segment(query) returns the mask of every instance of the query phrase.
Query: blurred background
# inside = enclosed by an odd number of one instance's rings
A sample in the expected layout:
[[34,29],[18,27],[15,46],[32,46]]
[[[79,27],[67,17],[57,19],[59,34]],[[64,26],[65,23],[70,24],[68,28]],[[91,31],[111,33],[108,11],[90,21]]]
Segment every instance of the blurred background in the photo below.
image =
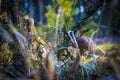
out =
[[[58,25],[60,27],[62,27],[65,23],[67,28],[68,26],[68,29],[75,24],[79,23],[82,18],[83,18],[85,14],[85,10],[88,6],[92,5],[92,7],[93,9],[95,5],[91,4],[96,1],[98,0],[67,0],[69,1],[62,0],[56,1],[58,0],[33,0],[27,1],[29,0],[24,0],[24,6],[23,13],[25,14],[29,14],[30,18],[34,18],[36,27],[37,26],[38,27],[46,26],[55,28],[54,27],[56,26],[56,18],[59,13],[60,15],[60,17]],[[98,25],[100,29],[97,35],[97,38],[108,38],[112,40],[114,42],[120,42],[119,35],[120,37],[120,28],[119,24],[120,18],[120,7],[119,5],[120,1],[118,0],[106,0],[104,4],[105,4],[104,6],[100,8],[91,16],[89,20],[85,26],[88,27],[92,27],[96,28]],[[57,11],[61,10],[60,13]],[[90,32],[88,33],[90,37]],[[95,29],[93,30],[94,32],[95,30]],[[91,31],[92,32],[92,28]]]
[[14,79],[19,80],[23,79],[28,80],[28,79],[33,80],[119,80],[120,78],[120,0],[0,0],[0,80],[12,80]]

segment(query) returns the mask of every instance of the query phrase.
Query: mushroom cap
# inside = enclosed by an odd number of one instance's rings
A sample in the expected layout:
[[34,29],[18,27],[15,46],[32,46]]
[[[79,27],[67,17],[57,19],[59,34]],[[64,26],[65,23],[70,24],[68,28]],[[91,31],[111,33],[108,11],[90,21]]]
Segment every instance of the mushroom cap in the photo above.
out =
[[80,49],[91,50],[93,50],[97,48],[96,43],[90,38],[85,36],[81,36],[81,37],[77,39],[77,42]]

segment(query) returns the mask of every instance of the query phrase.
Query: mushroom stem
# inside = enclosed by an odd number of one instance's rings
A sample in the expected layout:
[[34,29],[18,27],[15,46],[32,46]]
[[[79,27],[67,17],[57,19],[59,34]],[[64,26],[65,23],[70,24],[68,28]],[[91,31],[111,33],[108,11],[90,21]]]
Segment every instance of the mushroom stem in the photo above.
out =
[[69,73],[74,73],[77,69],[79,67],[80,59],[81,61],[81,56],[79,50],[77,50],[76,54],[77,52],[77,56],[72,65],[69,71]]
[[77,53],[76,51],[77,56],[72,65],[69,71],[69,73],[74,73],[77,69],[79,66],[79,65],[81,58],[80,52],[78,48],[79,48],[78,45],[78,44],[73,31],[69,31],[68,34],[71,40],[75,47],[76,49],[77,47]]

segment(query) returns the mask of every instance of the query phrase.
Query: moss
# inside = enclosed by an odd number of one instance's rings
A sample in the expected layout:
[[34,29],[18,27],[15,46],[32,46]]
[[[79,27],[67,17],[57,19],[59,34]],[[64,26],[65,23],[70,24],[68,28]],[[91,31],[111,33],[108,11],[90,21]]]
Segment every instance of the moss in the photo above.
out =
[[119,50],[120,46],[119,44],[108,43],[104,43],[106,44],[102,44],[98,46],[100,48],[106,52],[105,54],[109,55],[112,54],[119,52],[120,52],[120,48]]
[[120,46],[119,44],[107,43],[99,45],[100,48],[104,50],[109,50],[113,48],[114,49],[118,49]]
[[11,52],[10,50],[7,43],[5,43],[1,45],[2,47],[2,49],[0,51],[0,58],[1,56],[0,60],[0,64],[3,63],[3,64],[12,63],[9,61],[11,61],[13,53],[12,54],[12,50]]

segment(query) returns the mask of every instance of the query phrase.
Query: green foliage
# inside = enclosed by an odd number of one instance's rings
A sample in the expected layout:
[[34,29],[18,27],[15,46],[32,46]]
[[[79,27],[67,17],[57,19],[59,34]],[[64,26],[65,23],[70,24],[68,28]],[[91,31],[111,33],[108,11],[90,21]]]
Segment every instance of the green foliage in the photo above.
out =
[[83,30],[90,28],[89,32],[84,33],[84,36],[86,36],[90,37],[95,30],[96,26],[97,28],[97,23],[96,23],[93,21],[90,22],[83,27]]
[[[46,10],[47,10],[45,14],[45,16],[47,20],[47,24],[43,25],[45,24],[39,23],[38,22],[38,26],[41,26],[38,28],[40,33],[43,34],[45,33],[43,32],[47,32],[48,34],[52,32],[55,32],[56,23],[58,14],[59,14],[58,22],[58,26],[59,30],[63,27],[64,23],[69,31],[70,30],[72,25],[73,25],[74,22],[73,15],[77,15],[79,12],[79,8],[77,8],[73,9],[73,5],[74,3],[75,5],[74,0],[53,0],[53,4],[56,4],[53,6],[50,5],[46,6]],[[55,7],[57,6],[55,5],[59,5],[60,6]],[[55,9],[56,7],[57,9]],[[60,9],[60,13],[59,11]]]
[[68,30],[70,30],[72,25],[73,25],[74,22],[73,15],[77,15],[79,12],[79,8],[73,8],[74,6],[73,5],[75,4],[74,0],[58,0],[58,4],[59,3],[61,7],[63,7],[64,12],[63,19],[64,20],[66,20],[66,23],[65,24]]
[[56,14],[54,8],[53,10],[52,5],[51,7],[50,5],[46,7],[47,11],[45,15],[47,19],[48,28],[49,27],[55,27],[56,18]]
[[79,8],[75,8],[74,13],[74,15],[77,15],[80,11],[80,9]]
[[59,0],[58,3],[64,8],[65,14],[64,12],[65,18],[71,17],[70,16],[72,11],[72,7],[71,9],[73,2],[72,4],[73,0]]

